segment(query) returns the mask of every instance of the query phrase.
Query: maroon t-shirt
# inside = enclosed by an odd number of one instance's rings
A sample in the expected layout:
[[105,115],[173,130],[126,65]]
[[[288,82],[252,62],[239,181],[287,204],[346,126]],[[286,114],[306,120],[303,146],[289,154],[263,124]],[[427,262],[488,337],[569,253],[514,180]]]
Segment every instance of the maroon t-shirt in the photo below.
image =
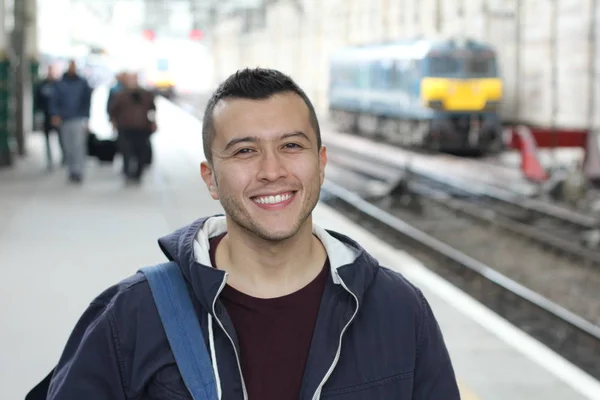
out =
[[[256,298],[245,294],[228,285],[224,287],[220,297],[232,320],[239,341],[242,372],[250,400],[295,400],[299,398],[301,384],[323,291],[329,272],[329,262],[327,258],[322,271],[313,281],[303,288],[286,296],[267,299]],[[216,267],[215,254],[218,243],[223,238],[224,234],[210,240],[210,255],[212,264]]]

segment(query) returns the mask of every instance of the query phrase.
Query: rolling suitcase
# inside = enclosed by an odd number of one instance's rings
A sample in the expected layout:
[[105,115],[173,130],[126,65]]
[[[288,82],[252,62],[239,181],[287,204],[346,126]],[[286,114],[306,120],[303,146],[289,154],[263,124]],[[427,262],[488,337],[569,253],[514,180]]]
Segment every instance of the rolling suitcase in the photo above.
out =
[[98,139],[97,135],[92,132],[88,132],[88,140],[87,144],[88,150],[88,155],[95,157],[102,163],[112,163],[118,150],[118,145],[116,140],[112,139]]

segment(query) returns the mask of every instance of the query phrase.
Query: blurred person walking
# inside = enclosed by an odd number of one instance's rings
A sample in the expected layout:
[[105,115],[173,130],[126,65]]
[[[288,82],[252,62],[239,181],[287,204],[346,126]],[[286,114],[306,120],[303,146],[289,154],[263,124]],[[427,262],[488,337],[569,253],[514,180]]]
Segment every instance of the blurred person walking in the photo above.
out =
[[36,112],[41,114],[42,120],[42,128],[45,135],[46,153],[47,167],[50,171],[53,167],[53,163],[51,139],[52,132],[55,132],[58,138],[61,151],[62,166],[66,164],[64,146],[60,135],[56,128],[52,123],[52,115],[50,111],[50,105],[57,80],[56,79],[56,75],[53,65],[48,65],[46,77],[43,79],[36,85],[34,93],[34,108]]
[[[106,106],[106,111],[109,117],[109,119],[113,128],[114,133],[116,133],[117,137],[120,137],[118,130],[115,123],[110,116],[110,106],[113,101],[115,96],[123,90],[125,86],[125,82],[127,75],[127,71],[121,71],[116,75],[115,80],[116,80],[113,86],[109,90]],[[122,171],[125,176],[126,174],[125,165],[123,162],[123,169]]]
[[150,137],[156,131],[155,114],[155,95],[149,91],[139,86],[137,75],[128,73],[124,78],[124,89],[117,93],[111,101],[109,107],[109,113],[110,119],[113,123],[118,134],[119,147],[123,158],[123,172],[128,182],[140,183],[145,166],[149,164],[152,151]]
[[116,76],[116,81],[114,85],[110,88],[108,96],[106,110],[109,115],[110,113],[110,105],[112,100],[114,99],[115,95],[122,91],[124,87],[124,81],[126,77],[126,72],[122,71],[123,72],[119,72]]
[[52,117],[52,124],[58,128],[62,139],[70,182],[81,183],[83,178],[83,172],[87,151],[87,136],[90,113],[92,89],[86,79],[78,74],[75,61],[71,60],[67,71],[56,84],[51,98],[49,110]]

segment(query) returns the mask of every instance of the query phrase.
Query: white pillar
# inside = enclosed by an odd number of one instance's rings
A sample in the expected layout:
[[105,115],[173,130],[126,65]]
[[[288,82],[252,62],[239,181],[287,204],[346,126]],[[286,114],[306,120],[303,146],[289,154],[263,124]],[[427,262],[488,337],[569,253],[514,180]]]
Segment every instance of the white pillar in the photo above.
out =
[[[38,60],[38,33],[37,4],[37,0],[24,0],[26,3],[26,49],[25,47],[27,58],[30,60]],[[24,1],[22,0],[16,0],[19,1]]]
[[17,1],[25,1],[25,61],[28,65],[24,85],[23,107],[24,113],[23,126],[25,134],[32,132],[33,128],[33,85],[38,77],[32,75],[33,64],[38,62],[37,13],[37,0],[14,0]]

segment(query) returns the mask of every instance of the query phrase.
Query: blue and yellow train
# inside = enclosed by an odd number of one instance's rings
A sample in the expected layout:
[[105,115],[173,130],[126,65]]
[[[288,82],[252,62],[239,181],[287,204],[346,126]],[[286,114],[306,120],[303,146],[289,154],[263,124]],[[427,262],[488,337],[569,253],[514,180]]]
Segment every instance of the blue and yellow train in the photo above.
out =
[[479,152],[497,151],[502,145],[502,129],[498,111],[503,94],[503,83],[500,77],[496,53],[491,46],[476,41],[447,39],[441,40],[414,39],[407,41],[344,48],[332,53],[330,60],[330,83],[328,96],[330,113],[338,128],[367,135],[381,135],[393,142],[443,151],[472,150]]

